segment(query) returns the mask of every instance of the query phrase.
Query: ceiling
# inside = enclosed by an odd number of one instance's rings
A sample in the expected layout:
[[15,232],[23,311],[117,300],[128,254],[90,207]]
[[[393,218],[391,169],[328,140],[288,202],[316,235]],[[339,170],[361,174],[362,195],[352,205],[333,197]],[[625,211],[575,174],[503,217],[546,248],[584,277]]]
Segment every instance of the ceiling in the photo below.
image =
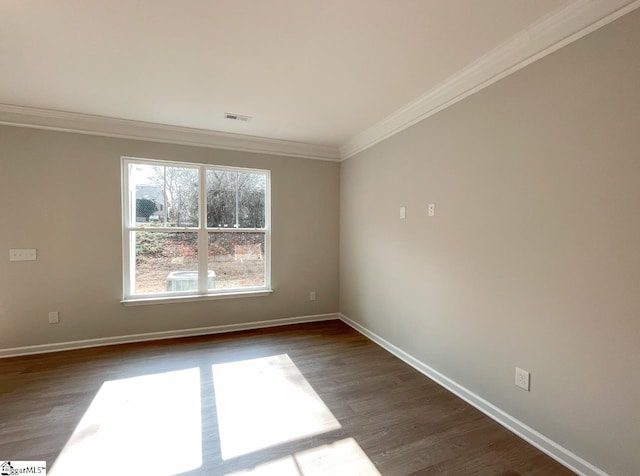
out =
[[[47,115],[73,122],[97,116],[171,126],[165,133],[221,133],[264,138],[275,150],[279,141],[298,143],[299,147],[315,145],[316,155],[334,159],[374,142],[398,128],[397,121],[405,125],[434,109],[433,98],[464,78],[463,90],[448,91],[457,98],[484,81],[498,77],[512,66],[523,64],[591,26],[639,3],[624,0],[127,0],[0,0],[0,104],[21,108],[0,107],[0,122],[11,123],[17,113],[31,117],[22,121],[38,123],[37,117]],[[249,123],[224,119],[224,112],[253,116]],[[405,112],[422,101],[421,111]],[[53,111],[77,114],[56,116]],[[231,140],[239,137],[221,134]]]

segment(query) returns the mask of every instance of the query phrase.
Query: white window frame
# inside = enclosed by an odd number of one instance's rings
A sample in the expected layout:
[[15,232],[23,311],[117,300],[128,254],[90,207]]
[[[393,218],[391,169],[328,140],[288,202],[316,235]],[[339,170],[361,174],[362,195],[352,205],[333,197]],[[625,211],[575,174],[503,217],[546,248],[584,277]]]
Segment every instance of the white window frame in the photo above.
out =
[[[126,305],[152,304],[187,301],[258,296],[268,295],[272,292],[271,283],[271,183],[269,170],[151,159],[130,157],[121,157],[122,189],[121,195],[122,215],[123,283],[123,298],[121,302]],[[199,170],[199,225],[195,227],[144,227],[137,225],[135,218],[135,197],[129,189],[129,164],[153,165],[171,167],[195,168]],[[139,294],[134,294],[135,270],[135,232],[140,230],[152,232],[185,232],[198,233],[198,291],[180,291]],[[258,173],[266,176],[265,205],[265,228],[224,228],[207,226],[206,193],[206,170],[252,173]],[[264,233],[264,286],[209,290],[207,273],[208,267],[208,241],[210,233],[244,233]]]

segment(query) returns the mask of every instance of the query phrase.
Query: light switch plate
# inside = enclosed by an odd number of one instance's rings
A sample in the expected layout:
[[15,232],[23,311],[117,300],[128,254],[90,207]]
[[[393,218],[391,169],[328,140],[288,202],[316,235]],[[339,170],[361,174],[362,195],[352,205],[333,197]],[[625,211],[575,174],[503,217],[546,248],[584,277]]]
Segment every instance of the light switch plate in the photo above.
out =
[[37,254],[36,249],[10,249],[9,258],[10,261],[29,261],[37,259]]
[[404,207],[400,207],[399,218],[401,219],[405,219],[406,217],[406,208],[403,206]]

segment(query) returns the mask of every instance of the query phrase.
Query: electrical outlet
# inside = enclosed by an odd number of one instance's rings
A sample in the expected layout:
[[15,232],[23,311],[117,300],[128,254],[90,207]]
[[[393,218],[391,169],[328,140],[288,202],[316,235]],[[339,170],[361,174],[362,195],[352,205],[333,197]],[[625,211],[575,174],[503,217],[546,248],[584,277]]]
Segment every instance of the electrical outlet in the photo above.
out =
[[435,204],[433,203],[429,204],[428,205],[428,216],[431,217],[435,216]]
[[311,291],[309,294],[309,300],[312,301],[316,301],[316,293],[315,291]]
[[515,372],[515,385],[527,391],[530,391],[530,375],[528,371],[521,369],[516,367]]
[[58,324],[59,322],[59,313],[57,312],[49,312],[48,315],[48,319],[50,324]]

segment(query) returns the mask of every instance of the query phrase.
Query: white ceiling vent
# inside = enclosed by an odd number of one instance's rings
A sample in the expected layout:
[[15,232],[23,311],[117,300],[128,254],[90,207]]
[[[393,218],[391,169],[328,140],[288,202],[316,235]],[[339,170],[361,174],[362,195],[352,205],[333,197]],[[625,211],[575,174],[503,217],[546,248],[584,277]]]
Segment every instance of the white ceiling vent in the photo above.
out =
[[251,116],[243,115],[232,113],[224,113],[224,117],[227,119],[239,121],[244,122],[249,122],[252,118]]

